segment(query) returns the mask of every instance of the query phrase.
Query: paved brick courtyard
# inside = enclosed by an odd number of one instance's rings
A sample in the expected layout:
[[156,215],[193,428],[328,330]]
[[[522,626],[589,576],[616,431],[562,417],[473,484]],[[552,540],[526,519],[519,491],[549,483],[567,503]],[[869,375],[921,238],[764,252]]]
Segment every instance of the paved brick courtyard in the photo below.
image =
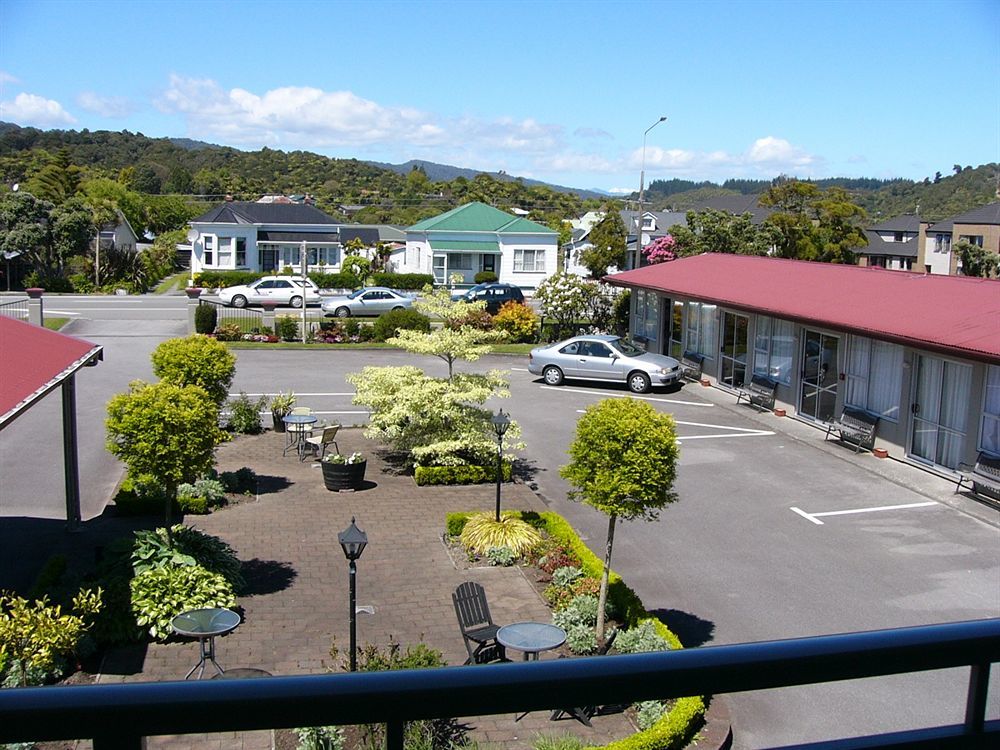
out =
[[[282,455],[283,435],[272,433],[242,437],[219,448],[217,465],[220,471],[251,467],[262,479],[263,492],[254,500],[204,516],[187,517],[186,522],[226,540],[249,565],[251,591],[238,599],[246,618],[235,632],[217,641],[217,658],[225,668],[254,667],[279,675],[315,674],[341,668],[328,654],[334,638],[345,657],[348,649],[348,566],[336,537],[354,515],[370,541],[358,564],[358,606],[372,606],[374,614],[358,614],[358,640],[385,646],[392,639],[404,645],[422,641],[442,652],[449,665],[461,665],[466,656],[450,594],[463,580],[475,580],[485,586],[494,618],[499,623],[527,620],[549,621],[549,610],[519,568],[456,569],[441,539],[447,511],[493,508],[496,486],[416,487],[411,477],[392,474],[358,429],[344,429],[337,435],[340,452],[362,451],[368,459],[366,488],[351,494],[326,491],[317,464]],[[573,720],[550,722],[546,712],[536,712],[515,723],[513,714],[468,719],[474,738],[513,749],[530,747],[537,734],[578,734],[587,745],[600,744],[633,731],[623,714],[595,717],[592,730]],[[197,644],[179,641],[116,652],[105,660],[101,682],[181,680],[197,659]],[[271,748],[272,732],[253,733],[149,738],[150,748]],[[542,501],[523,484],[507,484],[503,490],[503,508],[544,511]]]

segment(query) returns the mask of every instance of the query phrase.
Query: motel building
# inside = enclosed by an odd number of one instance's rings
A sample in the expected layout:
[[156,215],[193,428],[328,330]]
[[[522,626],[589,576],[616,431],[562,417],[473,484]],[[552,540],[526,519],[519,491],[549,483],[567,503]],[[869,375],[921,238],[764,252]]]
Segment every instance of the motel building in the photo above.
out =
[[702,254],[611,275],[604,280],[632,291],[630,335],[648,350],[680,358],[686,351],[703,356],[703,374],[714,386],[733,391],[756,375],[776,382],[775,406],[791,416],[822,427],[851,406],[878,418],[875,444],[892,455],[948,475],[961,463],[972,464],[980,451],[1000,456],[1000,280],[936,275],[793,260],[725,254]]

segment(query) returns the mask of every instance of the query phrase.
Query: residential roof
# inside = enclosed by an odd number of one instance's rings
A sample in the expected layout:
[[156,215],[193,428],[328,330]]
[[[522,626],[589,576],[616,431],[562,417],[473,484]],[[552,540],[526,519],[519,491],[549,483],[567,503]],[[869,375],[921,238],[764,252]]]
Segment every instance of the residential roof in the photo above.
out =
[[496,241],[451,241],[432,239],[430,243],[433,250],[464,252],[465,253],[501,253],[499,245]]
[[608,276],[604,279],[618,286],[649,289],[749,312],[755,312],[905,344],[1000,365],[1000,280],[913,273],[875,268],[729,254],[701,254]]
[[303,241],[321,243],[336,243],[342,241],[342,235],[336,231],[330,232],[321,232],[297,231],[284,232],[264,230],[257,232],[257,242],[279,242],[288,243],[293,242],[298,243]]
[[0,349],[5,353],[0,359],[0,429],[22,411],[89,361],[102,356],[102,347],[95,344],[5,316],[0,316]]
[[[877,255],[882,256],[907,257],[917,258],[919,244],[915,239],[907,242],[890,242],[885,240],[873,229],[863,230],[868,240],[868,246],[856,249],[856,253],[860,255],[873,256]],[[900,230],[882,230],[886,231],[902,231]]]
[[335,224],[339,222],[311,205],[305,204],[263,203],[239,201],[232,201],[223,203],[191,221],[191,223],[265,224]]
[[996,225],[1000,224],[1000,202],[995,202],[971,210],[950,219],[953,224],[979,224]]
[[912,214],[906,214],[888,219],[878,224],[871,226],[870,229],[877,231],[890,232],[903,231],[901,232],[919,233],[921,222],[919,216]]
[[541,233],[557,235],[557,231],[526,219],[517,217],[480,202],[472,202],[458,207],[440,215],[423,220],[409,227],[406,231],[480,231],[504,233],[526,233],[537,234]]
[[341,225],[340,232],[341,242],[345,244],[356,238],[360,240],[367,248],[376,245],[380,239],[380,233],[378,227],[357,225]]

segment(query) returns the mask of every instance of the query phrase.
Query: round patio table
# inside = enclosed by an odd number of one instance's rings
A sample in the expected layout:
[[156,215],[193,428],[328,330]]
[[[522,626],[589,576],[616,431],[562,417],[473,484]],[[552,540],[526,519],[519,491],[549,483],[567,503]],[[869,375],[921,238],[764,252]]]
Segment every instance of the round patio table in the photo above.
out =
[[566,639],[566,632],[561,628],[550,624],[535,622],[521,622],[503,626],[497,631],[496,640],[506,648],[510,648],[523,652],[524,660],[537,660],[539,652],[555,649],[562,645]]
[[215,637],[229,633],[241,623],[240,615],[230,609],[214,608],[204,608],[187,611],[175,616],[171,622],[172,628],[177,634],[198,639],[200,648],[200,658],[184,678],[189,679],[196,669],[200,668],[198,679],[202,678],[207,663],[210,661],[220,675],[225,672],[215,659]]
[[283,416],[282,420],[285,424],[287,428],[286,433],[288,437],[288,441],[283,452],[283,457],[289,450],[294,449],[301,460],[304,454],[307,445],[306,440],[307,433],[311,430],[306,427],[315,423],[319,420],[315,415],[293,414]]

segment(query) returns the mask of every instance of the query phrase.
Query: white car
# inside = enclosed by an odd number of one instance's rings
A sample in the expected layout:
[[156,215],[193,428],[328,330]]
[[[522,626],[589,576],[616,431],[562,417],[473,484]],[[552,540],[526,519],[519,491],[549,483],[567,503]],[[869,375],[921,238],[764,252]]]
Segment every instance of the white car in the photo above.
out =
[[317,304],[321,301],[318,289],[314,282],[309,279],[284,275],[266,276],[250,284],[223,288],[219,292],[220,299],[224,304],[239,308],[249,305],[259,305],[267,299],[282,305],[290,305],[295,308],[301,308],[304,300],[308,304]]

